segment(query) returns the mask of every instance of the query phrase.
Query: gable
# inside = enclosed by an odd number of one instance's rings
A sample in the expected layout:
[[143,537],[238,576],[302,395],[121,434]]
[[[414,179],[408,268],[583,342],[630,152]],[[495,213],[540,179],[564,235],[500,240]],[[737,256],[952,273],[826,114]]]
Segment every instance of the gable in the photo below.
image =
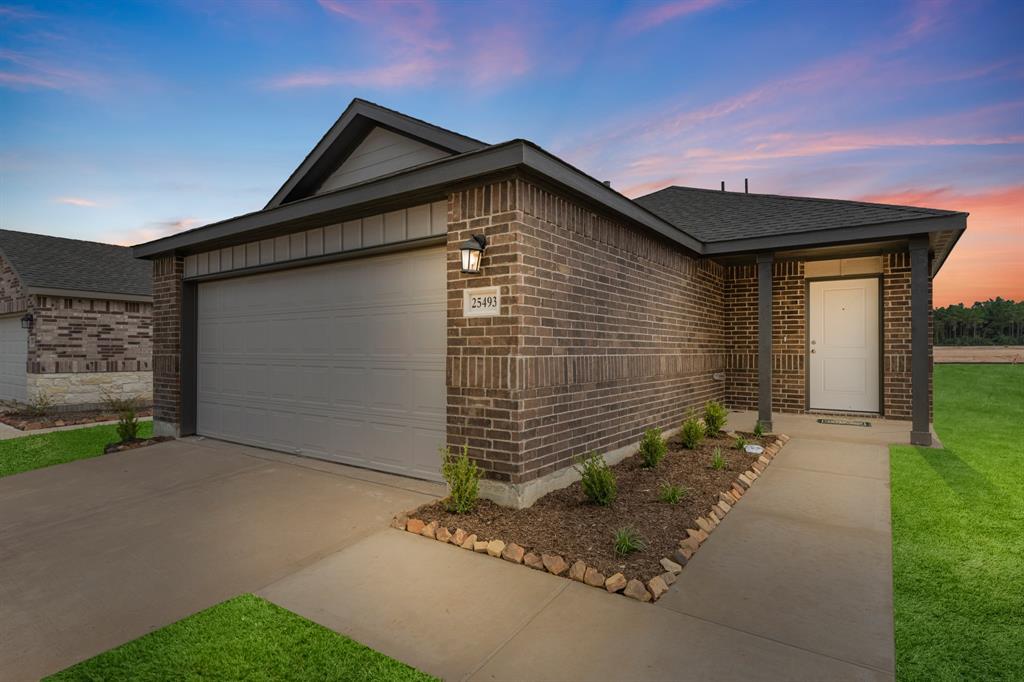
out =
[[339,189],[442,158],[451,154],[413,139],[378,126],[373,128],[366,137],[351,153],[325,180],[315,193],[321,193]]

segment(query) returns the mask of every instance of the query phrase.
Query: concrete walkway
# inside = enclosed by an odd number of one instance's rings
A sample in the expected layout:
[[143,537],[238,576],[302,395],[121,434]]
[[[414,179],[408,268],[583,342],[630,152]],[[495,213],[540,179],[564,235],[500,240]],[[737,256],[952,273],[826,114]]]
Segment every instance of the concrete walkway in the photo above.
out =
[[651,680],[729,679],[798,680],[893,679],[894,663],[887,447],[880,444],[840,440],[807,424],[807,435],[793,439],[691,562],[670,592],[652,607],[562,579],[394,531],[381,531],[262,590],[263,596],[379,650],[447,680],[573,680],[596,679]]

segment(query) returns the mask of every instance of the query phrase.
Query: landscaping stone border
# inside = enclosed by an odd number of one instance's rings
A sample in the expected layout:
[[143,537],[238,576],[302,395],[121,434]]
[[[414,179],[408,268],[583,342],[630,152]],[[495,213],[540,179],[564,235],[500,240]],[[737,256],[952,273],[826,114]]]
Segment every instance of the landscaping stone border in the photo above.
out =
[[539,555],[515,543],[506,543],[500,539],[482,539],[459,528],[453,531],[434,522],[427,523],[406,513],[398,514],[392,519],[391,527],[489,556],[568,578],[582,583],[643,602],[654,602],[665,594],[694,555],[751,487],[790,439],[786,434],[778,434],[761,455],[752,461],[751,467],[737,476],[728,490],[718,492],[718,500],[706,514],[694,520],[694,527],[686,529],[686,537],[681,539],[671,558],[666,557],[659,560],[664,572],[644,580],[626,577],[621,572],[607,577],[582,561],[576,561],[570,566],[561,555],[544,553]]

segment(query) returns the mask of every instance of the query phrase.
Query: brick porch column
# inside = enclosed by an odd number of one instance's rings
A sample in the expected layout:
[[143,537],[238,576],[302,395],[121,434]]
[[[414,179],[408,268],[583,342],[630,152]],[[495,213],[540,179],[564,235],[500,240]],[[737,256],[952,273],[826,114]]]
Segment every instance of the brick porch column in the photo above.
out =
[[772,334],[773,320],[772,307],[773,253],[757,254],[758,288],[758,419],[766,431],[772,431]]
[[929,241],[927,236],[913,237],[910,243],[911,277],[911,383],[912,421],[911,444],[928,447],[932,445],[929,414],[929,313],[931,305],[929,285]]

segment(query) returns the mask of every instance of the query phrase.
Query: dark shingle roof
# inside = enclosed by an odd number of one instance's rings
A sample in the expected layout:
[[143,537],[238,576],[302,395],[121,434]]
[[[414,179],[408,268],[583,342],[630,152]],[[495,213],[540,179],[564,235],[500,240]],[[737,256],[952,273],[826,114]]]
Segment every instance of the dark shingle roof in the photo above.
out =
[[7,259],[18,274],[24,287],[52,288],[127,295],[151,296],[152,266],[150,262],[133,258],[131,248],[100,243],[0,229],[0,254]]
[[903,221],[958,214],[953,211],[842,200],[732,192],[676,186],[672,186],[633,200],[639,205],[680,229],[706,243]]

